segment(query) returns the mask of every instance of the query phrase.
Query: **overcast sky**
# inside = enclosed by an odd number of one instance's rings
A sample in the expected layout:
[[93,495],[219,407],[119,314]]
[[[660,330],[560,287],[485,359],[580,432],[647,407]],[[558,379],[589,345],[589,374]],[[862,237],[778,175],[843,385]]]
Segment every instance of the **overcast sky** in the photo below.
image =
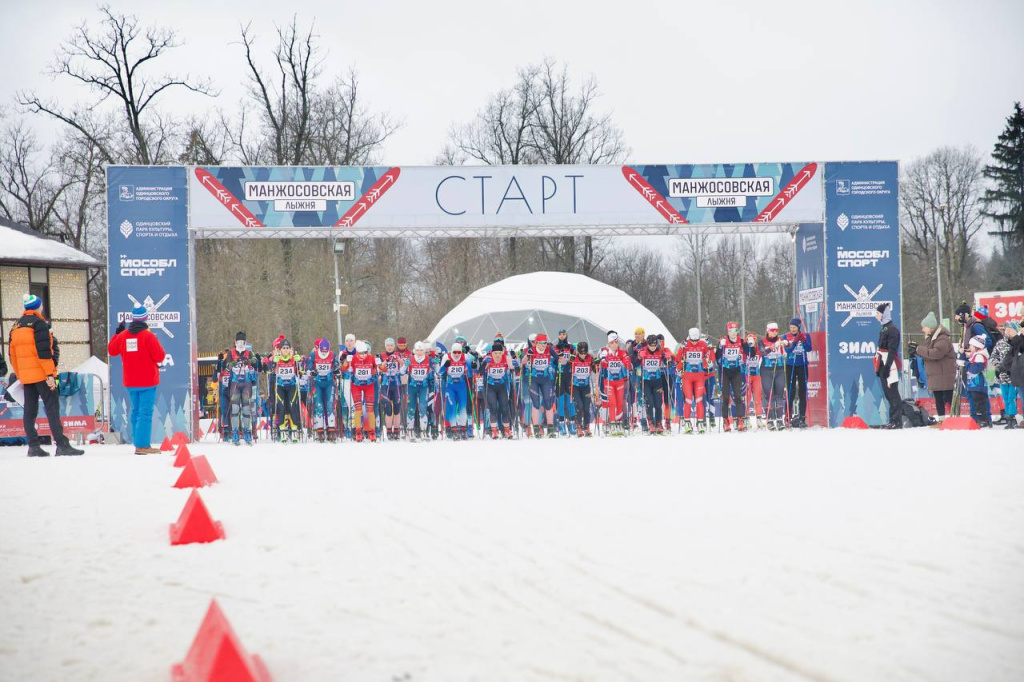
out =
[[[272,47],[274,22],[287,23],[295,10],[302,26],[315,19],[326,55],[329,76],[354,66],[360,71],[367,104],[405,120],[402,128],[385,147],[384,164],[432,164],[452,123],[468,120],[492,92],[512,84],[517,66],[551,57],[567,63],[575,76],[596,75],[603,93],[598,105],[624,130],[633,161],[653,163],[890,159],[908,161],[942,145],[972,144],[988,154],[1015,100],[1024,99],[1024,1],[922,2],[918,1],[796,2],[530,2],[319,2],[176,0],[159,3],[112,2],[115,11],[136,12],[144,24],[159,23],[174,27],[186,44],[162,58],[161,68],[211,77],[221,94],[215,101],[182,92],[163,100],[163,107],[179,114],[221,106],[233,112],[243,94],[244,60],[238,41],[239,24],[251,21],[267,51]],[[81,87],[43,74],[55,48],[83,18],[95,23],[98,15],[90,2],[48,1],[15,4],[4,0],[0,25],[0,101],[10,103],[17,90],[30,89],[74,103],[89,97]]]

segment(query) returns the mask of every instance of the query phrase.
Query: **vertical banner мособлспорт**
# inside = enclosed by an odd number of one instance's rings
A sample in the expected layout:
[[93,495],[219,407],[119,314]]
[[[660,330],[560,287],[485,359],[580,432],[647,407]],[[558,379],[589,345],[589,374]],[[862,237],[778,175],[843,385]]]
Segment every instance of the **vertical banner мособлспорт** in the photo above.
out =
[[[135,305],[144,304],[149,311],[148,325],[157,336],[167,354],[160,370],[160,382],[154,407],[152,435],[155,444],[175,431],[191,432],[191,339],[190,332],[188,222],[186,169],[182,167],[112,167],[107,168],[108,237],[108,330],[111,335],[120,321],[130,322],[130,312]],[[131,440],[129,416],[130,400],[122,380],[122,362],[116,358],[110,358],[111,426],[125,440]]]
[[846,416],[857,415],[873,426],[888,421],[888,407],[873,364],[880,328],[874,313],[882,302],[892,303],[894,322],[902,324],[898,180],[898,162],[888,162],[841,162],[825,164],[825,195],[826,297],[829,307],[827,318],[829,425],[838,427]]
[[796,236],[796,268],[798,305],[798,315],[802,321],[805,332],[810,336],[812,349],[808,354],[807,378],[807,421],[809,426],[828,426],[829,420],[827,393],[827,362],[825,322],[827,315],[825,307],[825,259],[824,228],[821,223],[801,223]]

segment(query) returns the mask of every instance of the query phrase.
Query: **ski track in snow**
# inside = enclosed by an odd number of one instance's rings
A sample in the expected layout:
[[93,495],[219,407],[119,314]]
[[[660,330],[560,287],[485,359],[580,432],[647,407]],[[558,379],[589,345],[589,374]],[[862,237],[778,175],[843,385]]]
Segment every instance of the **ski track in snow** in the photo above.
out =
[[28,460],[22,448],[0,448],[0,681],[46,680],[167,681],[171,664],[184,658],[211,597],[217,597],[245,646],[265,660],[276,679],[387,682],[534,680],[921,681],[1018,680],[1024,664],[1024,466],[1019,432],[951,433],[923,429],[898,432],[821,431],[550,441],[230,447],[197,443],[192,454],[206,454],[221,483],[200,492],[215,518],[225,523],[227,541],[171,548],[167,533],[189,494],[171,487],[178,474],[169,456],[135,457],[128,446],[89,447],[84,458]]

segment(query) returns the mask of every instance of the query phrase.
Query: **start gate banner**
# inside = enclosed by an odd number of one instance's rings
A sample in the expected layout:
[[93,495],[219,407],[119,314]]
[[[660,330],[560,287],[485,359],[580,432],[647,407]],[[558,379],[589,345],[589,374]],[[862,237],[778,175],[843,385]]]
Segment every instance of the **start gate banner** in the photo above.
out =
[[876,308],[883,302],[892,303],[894,323],[902,325],[898,180],[898,162],[830,162],[825,165],[826,220],[825,233],[829,412],[831,426],[839,426],[846,416],[859,415],[871,426],[888,422],[888,406],[879,380],[873,371],[880,326],[875,317]]
[[683,228],[687,224],[730,223],[795,223],[822,220],[821,170],[815,162],[694,165],[429,167],[188,167],[191,227],[199,229],[232,227],[258,231],[265,228],[298,227],[334,228],[354,232],[364,229],[415,228],[523,228],[652,225]]
[[[107,168],[108,218],[108,329],[111,335],[120,322],[130,325],[132,307],[142,304],[149,310],[148,325],[167,353],[161,367],[152,425],[152,440],[157,443],[177,430],[191,433],[191,351],[190,278],[186,170],[182,167],[111,167]],[[127,441],[131,438],[129,395],[123,384],[122,363],[118,357],[110,357],[111,427]]]

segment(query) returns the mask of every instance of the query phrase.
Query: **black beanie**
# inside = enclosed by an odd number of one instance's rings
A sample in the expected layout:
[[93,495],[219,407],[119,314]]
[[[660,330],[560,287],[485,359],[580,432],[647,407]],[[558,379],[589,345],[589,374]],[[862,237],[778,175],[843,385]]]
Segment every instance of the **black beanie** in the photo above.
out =
[[243,331],[239,331],[236,335],[236,341],[245,341],[246,339],[246,333]]

